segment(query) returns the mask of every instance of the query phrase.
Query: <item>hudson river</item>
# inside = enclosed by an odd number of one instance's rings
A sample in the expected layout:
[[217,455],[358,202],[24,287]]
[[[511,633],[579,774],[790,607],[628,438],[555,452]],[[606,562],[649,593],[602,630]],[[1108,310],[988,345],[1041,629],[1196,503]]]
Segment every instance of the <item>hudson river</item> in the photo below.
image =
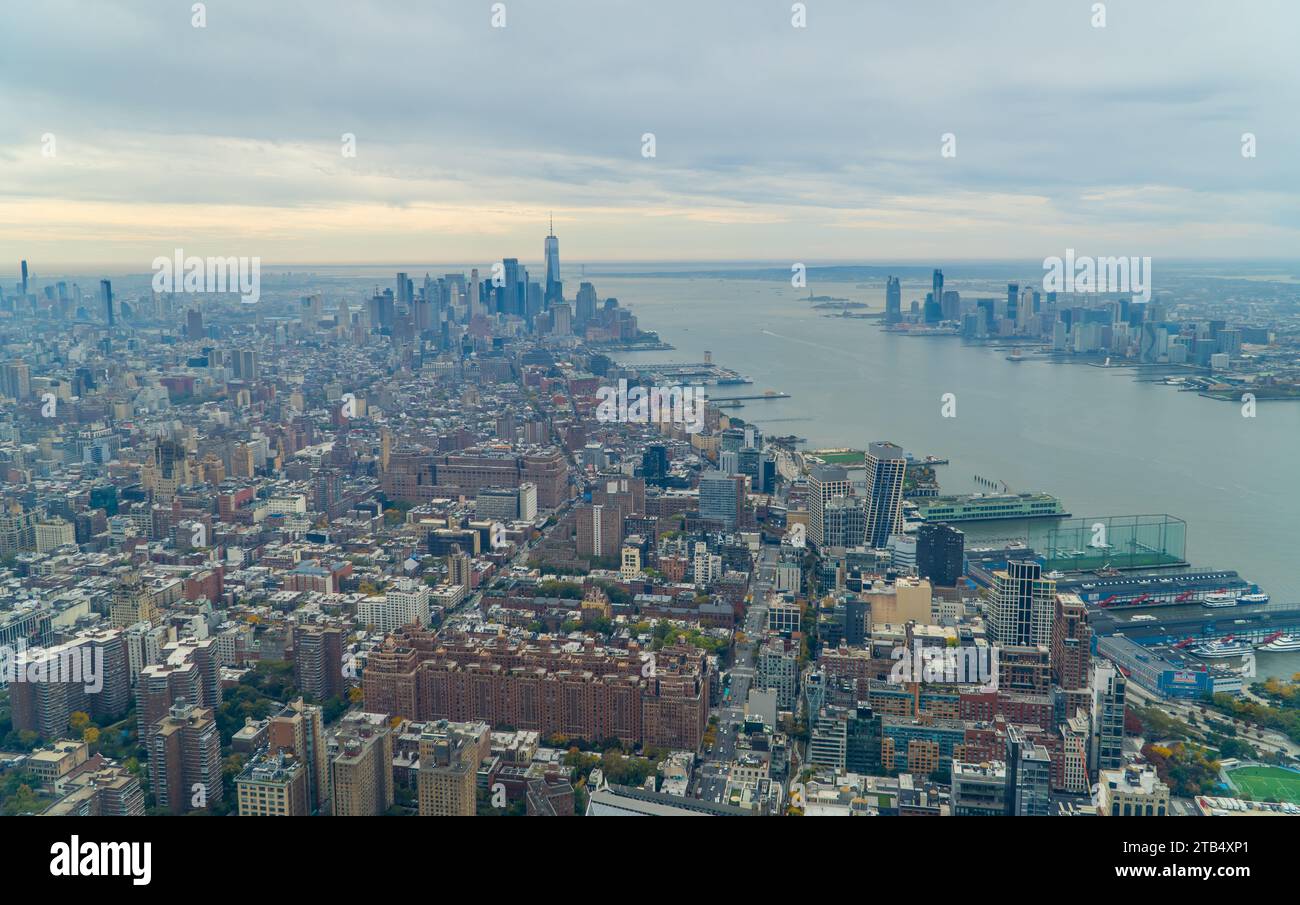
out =
[[[965,344],[957,337],[924,338],[886,334],[875,320],[827,317],[788,283],[753,279],[592,277],[601,297],[615,296],[638,316],[642,330],[654,330],[676,350],[617,355],[622,361],[702,361],[704,352],[753,381],[752,387],[715,387],[714,397],[782,391],[791,399],[749,402],[728,412],[760,426],[767,435],[793,434],[808,440],[808,448],[844,446],[863,448],[872,440],[892,440],[919,457],[932,453],[952,462],[936,469],[943,493],[975,492],[974,474],[1006,482],[1013,491],[1041,490],[1053,493],[1075,517],[1169,513],[1187,521],[1187,559],[1195,565],[1235,569],[1280,601],[1300,603],[1300,585],[1294,562],[1300,501],[1300,402],[1260,402],[1255,419],[1242,417],[1240,404],[1211,400],[1161,384],[1136,382],[1132,370],[1006,359],[1006,351]],[[883,280],[879,285],[817,282],[814,294],[868,303],[872,312],[883,308]],[[956,418],[942,418],[942,395],[956,395]],[[904,282],[903,306],[929,289]],[[1006,537],[1023,532],[1023,521],[1007,528]]]

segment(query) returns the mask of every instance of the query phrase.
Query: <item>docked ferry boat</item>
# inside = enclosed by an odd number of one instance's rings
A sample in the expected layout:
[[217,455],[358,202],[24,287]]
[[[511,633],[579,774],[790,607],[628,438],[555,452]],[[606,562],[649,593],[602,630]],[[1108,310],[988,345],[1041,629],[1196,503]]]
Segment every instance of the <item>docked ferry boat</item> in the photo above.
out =
[[1194,646],[1189,650],[1193,655],[1206,659],[1217,659],[1241,656],[1251,651],[1252,647],[1248,642],[1238,640],[1222,641],[1217,640]]
[[1206,594],[1202,599],[1202,605],[1206,607],[1213,608],[1232,607],[1237,605],[1238,601],[1238,597],[1236,593],[1229,591],[1218,591]]

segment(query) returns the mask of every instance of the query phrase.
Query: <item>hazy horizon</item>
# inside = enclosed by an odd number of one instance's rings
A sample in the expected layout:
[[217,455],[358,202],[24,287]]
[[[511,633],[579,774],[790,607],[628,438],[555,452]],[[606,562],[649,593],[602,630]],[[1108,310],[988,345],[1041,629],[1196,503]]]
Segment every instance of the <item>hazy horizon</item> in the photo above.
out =
[[[768,259],[736,259],[702,258],[696,259],[594,260],[565,255],[561,269],[568,276],[585,268],[591,278],[711,275],[722,271],[762,279],[785,278],[791,265],[787,262]],[[958,258],[945,256],[936,258],[871,260],[861,259],[809,260],[801,261],[810,277],[823,270],[864,269],[892,270],[901,276],[912,270],[927,277],[933,269],[943,269],[950,279],[968,277],[971,269],[989,272],[1041,276],[1042,261],[1029,258]],[[415,274],[484,270],[502,256],[475,261],[415,261],[409,260],[334,262],[260,262],[262,274],[298,274],[316,272],[374,270],[378,276],[390,277],[397,272]],[[1271,272],[1271,268],[1300,268],[1300,256],[1292,258],[1159,258],[1156,265],[1180,273],[1192,268],[1266,270],[1270,272],[1252,274],[1257,280],[1272,276],[1295,280],[1300,274]],[[28,260],[30,279],[75,278],[151,278],[153,273],[148,267],[127,270],[81,263],[69,269],[41,266],[43,262]],[[542,257],[517,256],[525,267],[540,268],[544,263]],[[1206,276],[1233,276],[1211,273]],[[16,271],[17,261],[9,269]]]

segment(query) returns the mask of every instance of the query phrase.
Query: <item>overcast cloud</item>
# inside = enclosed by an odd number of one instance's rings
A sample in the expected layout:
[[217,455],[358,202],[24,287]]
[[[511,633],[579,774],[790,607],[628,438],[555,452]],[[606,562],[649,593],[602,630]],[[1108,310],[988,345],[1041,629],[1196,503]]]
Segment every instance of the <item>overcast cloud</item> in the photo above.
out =
[[[507,28],[491,28],[491,2],[207,2],[207,28],[192,28],[190,2],[6,3],[0,28],[0,260],[30,259],[41,269],[94,265],[140,271],[178,244],[197,254],[259,254],[266,264],[486,260],[506,254],[537,261],[551,210],[567,261],[694,260],[941,260],[1041,257],[1074,247],[1085,253],[1195,257],[1294,257],[1300,236],[1300,70],[1295,55],[1300,3],[1110,1],[1105,29],[1091,27],[1092,2],[807,2],[807,29],[791,27],[791,2],[505,0]],[[957,157],[940,157],[942,134],[955,133]],[[1258,157],[1241,156],[1243,132],[1257,137]],[[357,157],[340,154],[342,133],[356,134]],[[657,157],[641,157],[644,132],[655,133]],[[41,155],[45,134],[54,135],[55,157]]]

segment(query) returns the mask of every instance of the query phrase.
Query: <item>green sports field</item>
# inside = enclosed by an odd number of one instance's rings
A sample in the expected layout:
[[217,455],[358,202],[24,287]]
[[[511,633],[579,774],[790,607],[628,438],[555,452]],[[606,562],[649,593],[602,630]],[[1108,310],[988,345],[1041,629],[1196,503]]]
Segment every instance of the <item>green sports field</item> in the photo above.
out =
[[817,451],[810,453],[821,459],[829,465],[851,466],[865,464],[865,452],[861,450],[844,450],[835,452],[823,451]]
[[1271,766],[1248,766],[1238,768],[1226,774],[1230,783],[1243,793],[1258,801],[1288,802],[1300,805],[1300,772]]

